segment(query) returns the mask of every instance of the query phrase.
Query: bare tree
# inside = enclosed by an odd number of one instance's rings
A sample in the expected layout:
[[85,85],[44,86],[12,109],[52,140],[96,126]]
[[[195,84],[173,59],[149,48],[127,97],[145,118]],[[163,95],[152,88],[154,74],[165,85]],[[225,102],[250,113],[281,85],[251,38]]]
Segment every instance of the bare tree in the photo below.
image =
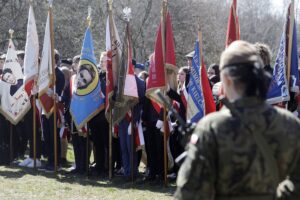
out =
[[[221,52],[224,50],[228,16],[231,1],[207,0],[173,0],[169,2],[169,9],[172,19],[176,51],[177,63],[178,66],[186,65],[185,55],[193,50],[199,26],[203,34],[203,40],[204,58],[207,65],[214,62],[218,63]],[[99,59],[99,53],[105,50],[105,33],[107,13],[107,0],[90,0],[86,1],[68,0],[55,0],[53,9],[54,13],[55,46],[61,53],[63,57],[71,57],[80,53],[83,38],[86,27],[86,21],[88,6],[92,6],[92,30],[96,55]],[[131,29],[133,45],[133,54],[138,62],[144,62],[153,51],[154,47],[156,32],[160,21],[161,1],[157,0],[119,0],[114,2],[113,8],[117,27],[121,36],[124,34],[125,24],[122,18],[122,11],[125,6],[131,7],[133,16],[131,23]],[[238,14],[241,27],[241,39],[253,42],[263,42],[270,45],[272,50],[275,52],[277,48],[285,19],[286,1],[280,14],[274,14],[270,5],[271,0],[259,1],[261,0],[238,0]],[[0,51],[5,52],[7,48],[8,30],[11,28],[15,30],[14,41],[18,49],[23,49],[25,45],[27,17],[29,5],[28,1],[20,0],[0,0]],[[48,7],[47,0],[41,1],[33,1],[33,5],[35,13],[40,40],[40,44],[42,44]]]

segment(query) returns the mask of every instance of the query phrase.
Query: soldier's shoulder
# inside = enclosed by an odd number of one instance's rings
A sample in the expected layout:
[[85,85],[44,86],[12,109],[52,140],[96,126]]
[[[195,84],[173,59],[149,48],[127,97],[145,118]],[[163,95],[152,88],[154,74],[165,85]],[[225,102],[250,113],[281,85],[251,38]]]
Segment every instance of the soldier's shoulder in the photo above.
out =
[[229,120],[232,119],[232,115],[229,109],[225,108],[221,110],[220,111],[211,113],[207,115],[199,121],[200,126],[207,125],[211,125],[212,123],[216,124],[220,124],[225,123]]
[[277,113],[277,117],[281,118],[282,120],[282,122],[287,123],[295,123],[299,125],[300,125],[300,121],[299,118],[297,118],[294,114],[287,110],[282,108],[276,107],[274,107],[274,109]]
[[225,108],[220,111],[211,113],[207,115],[198,122],[196,129],[198,133],[203,132],[207,132],[211,133],[212,131],[218,127],[225,127],[233,120],[232,115],[229,109]]

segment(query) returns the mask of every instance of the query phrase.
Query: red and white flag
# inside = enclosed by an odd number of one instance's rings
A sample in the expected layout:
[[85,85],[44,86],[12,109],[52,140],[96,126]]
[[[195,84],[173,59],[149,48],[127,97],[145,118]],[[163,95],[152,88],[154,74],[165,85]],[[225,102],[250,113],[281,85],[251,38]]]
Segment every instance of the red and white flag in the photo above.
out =
[[48,15],[46,24],[44,40],[43,47],[42,56],[39,73],[38,80],[38,86],[39,100],[43,109],[43,113],[41,113],[47,116],[51,114],[53,110],[54,100],[50,97],[53,92],[51,88],[52,83],[51,78],[53,73],[52,70],[52,59],[51,46],[50,25],[50,16],[48,11]]
[[129,97],[138,99],[138,93],[137,84],[134,72],[134,68],[132,62],[132,51],[131,40],[130,36],[129,23],[127,23],[126,31],[127,33],[126,41],[127,43],[127,71],[125,79],[124,90],[124,95]]
[[119,67],[121,62],[122,52],[121,42],[115,23],[113,17],[111,12],[107,19],[106,30],[106,40],[107,62],[106,83],[106,95],[105,93],[106,99],[106,118],[109,119],[109,117],[110,113],[109,113],[111,105],[110,106],[111,99],[114,93],[114,88],[118,88],[118,81]]
[[119,36],[118,31],[115,24],[114,18],[111,16],[109,16],[107,21],[106,32],[106,51],[111,51],[112,55],[112,70],[113,84],[113,88],[117,87],[118,86],[119,66],[121,65],[122,51],[122,44]]
[[33,87],[34,83],[34,78],[38,73],[38,66],[39,48],[39,44],[38,35],[37,31],[35,18],[33,9],[31,5],[30,5],[28,18],[27,29],[27,33],[25,49],[24,68],[24,79],[25,89],[29,96],[30,94],[31,96],[31,91]]

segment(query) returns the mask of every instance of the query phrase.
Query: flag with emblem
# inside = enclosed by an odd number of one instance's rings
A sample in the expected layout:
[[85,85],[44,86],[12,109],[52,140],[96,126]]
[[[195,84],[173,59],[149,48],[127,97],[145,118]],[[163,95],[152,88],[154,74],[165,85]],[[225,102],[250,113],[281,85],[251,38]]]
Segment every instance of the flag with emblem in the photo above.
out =
[[22,69],[18,61],[17,53],[14,45],[12,39],[9,40],[7,55],[6,56],[5,63],[3,67],[2,76],[2,80],[0,83],[0,94],[1,100],[0,98],[1,104],[0,111],[12,124],[16,125],[24,116],[31,108],[30,100],[25,90],[23,78],[23,74]]
[[82,48],[79,66],[75,79],[73,87],[71,103],[70,108],[70,112],[74,120],[74,122],[78,130],[82,128],[86,123],[102,110],[104,109],[105,103],[105,97],[101,90],[100,82],[99,77],[98,71],[96,65],[96,61],[94,53],[93,41],[91,31],[89,26],[86,30]]

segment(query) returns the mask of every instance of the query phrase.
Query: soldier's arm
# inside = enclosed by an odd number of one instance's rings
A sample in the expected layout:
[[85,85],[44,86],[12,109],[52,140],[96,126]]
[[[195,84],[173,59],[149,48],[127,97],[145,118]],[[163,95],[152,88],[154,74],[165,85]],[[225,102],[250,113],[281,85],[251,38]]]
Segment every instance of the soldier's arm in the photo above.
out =
[[[290,199],[299,199],[300,197],[300,169],[299,171],[300,167],[300,155],[297,155],[296,158],[297,160],[294,161],[296,165],[292,167],[294,168],[292,170],[289,177],[292,182],[294,185],[294,190],[291,194]],[[299,152],[296,153],[299,154]]]
[[192,136],[188,148],[188,154],[185,160],[180,169],[177,180],[177,189],[175,195],[175,199],[187,199],[191,200],[204,199],[214,199],[215,193],[215,186],[217,170],[216,169],[216,145],[213,134],[209,133],[203,129],[198,126],[195,132]]

